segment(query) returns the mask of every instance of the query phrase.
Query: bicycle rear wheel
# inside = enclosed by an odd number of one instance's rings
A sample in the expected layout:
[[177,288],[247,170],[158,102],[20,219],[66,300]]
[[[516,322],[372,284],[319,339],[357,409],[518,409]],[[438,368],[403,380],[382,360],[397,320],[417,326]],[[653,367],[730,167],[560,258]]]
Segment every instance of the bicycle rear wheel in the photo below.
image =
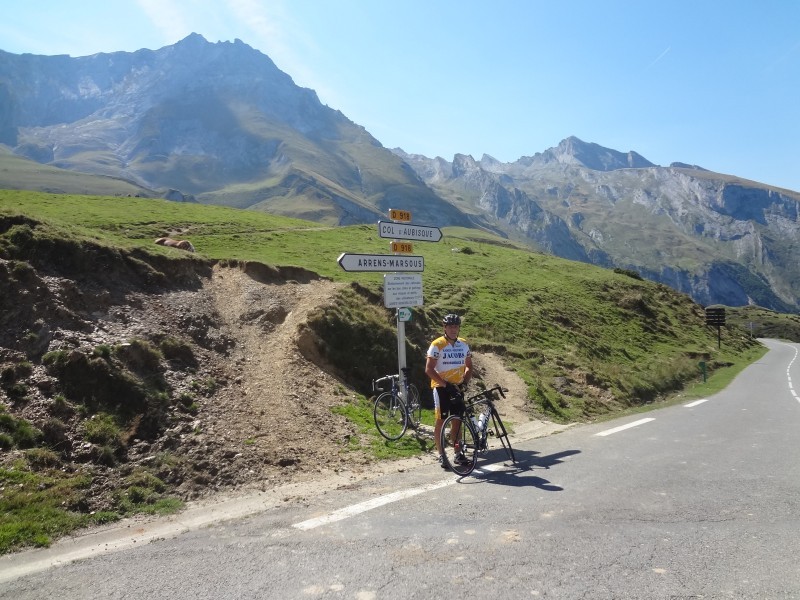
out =
[[491,414],[495,432],[495,436],[500,440],[502,445],[505,450],[508,457],[515,464],[515,456],[508,437],[508,434],[502,421],[496,409],[492,408]]
[[457,474],[463,476],[469,475],[474,469],[476,465],[478,448],[478,436],[468,418],[463,418],[459,415],[451,415],[445,419],[440,435],[442,453],[447,466]]
[[408,408],[410,419],[409,426],[416,427],[421,423],[421,414],[422,410],[419,392],[414,384],[409,384],[409,391]]
[[408,420],[405,406],[401,397],[390,392],[383,392],[375,401],[373,413],[375,424],[380,434],[385,438],[389,440],[396,440],[403,436],[408,426]]

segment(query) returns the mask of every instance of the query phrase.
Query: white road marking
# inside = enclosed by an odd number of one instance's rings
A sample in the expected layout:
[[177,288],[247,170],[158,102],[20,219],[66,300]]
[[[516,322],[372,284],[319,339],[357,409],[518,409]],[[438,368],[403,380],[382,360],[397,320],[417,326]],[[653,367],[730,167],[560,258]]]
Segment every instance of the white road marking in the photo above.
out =
[[788,365],[786,371],[789,390],[793,397],[800,403],[800,397],[793,387],[792,379],[791,374],[791,368],[798,356],[798,347],[789,346],[794,348],[794,356]]
[[596,436],[605,436],[609,435],[640,425],[656,420],[653,418],[645,418],[634,422],[597,433]]
[[451,478],[417,488],[399,491],[375,498],[337,510],[322,516],[314,518],[298,523],[292,525],[292,527],[303,530],[308,530],[323,525],[345,519],[381,506],[417,495],[438,489],[456,483],[457,479]]
[[684,405],[684,407],[689,408],[693,407],[708,401],[708,399],[701,399]]

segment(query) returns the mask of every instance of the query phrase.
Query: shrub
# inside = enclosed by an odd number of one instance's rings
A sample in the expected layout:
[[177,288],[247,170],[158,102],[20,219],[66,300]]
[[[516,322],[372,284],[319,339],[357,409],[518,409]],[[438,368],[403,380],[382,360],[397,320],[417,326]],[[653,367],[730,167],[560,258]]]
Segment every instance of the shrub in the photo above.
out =
[[191,348],[188,344],[177,338],[172,336],[167,336],[160,342],[159,347],[165,358],[172,361],[178,361],[190,367],[196,367],[198,364]]
[[5,436],[4,444],[8,444],[9,437],[17,448],[30,448],[37,445],[42,440],[42,432],[36,428],[29,422],[23,419],[16,419],[11,415],[7,413],[0,413],[0,432],[3,432]]
[[101,344],[94,348],[93,353],[96,356],[109,360],[111,357],[112,349],[109,345],[105,344]]
[[20,401],[26,398],[28,390],[28,386],[23,383],[18,382],[6,387],[6,392],[11,399],[15,401]]
[[152,344],[146,340],[134,339],[130,343],[118,345],[115,349],[115,353],[129,368],[135,372],[149,372],[159,370],[162,357],[161,352]]
[[84,427],[86,434],[86,439],[90,442],[100,445],[105,445],[117,448],[121,446],[121,431],[113,416],[105,413],[99,413],[85,422]]
[[637,280],[643,280],[642,276],[637,272],[629,269],[617,268],[613,268],[614,273],[621,274]]
[[99,449],[96,455],[96,462],[99,464],[110,467],[115,466],[117,462],[116,453],[116,449],[109,445],[102,445]]
[[190,383],[190,387],[194,390],[207,396],[211,395],[216,391],[217,385],[216,381],[213,378],[209,377],[201,381],[194,380]]
[[56,350],[54,351],[50,351],[43,355],[42,362],[46,367],[58,368],[66,366],[67,362],[68,362],[69,352],[65,350]]
[[32,266],[28,262],[22,261],[12,261],[11,272],[12,276],[19,281],[24,281],[35,273],[35,271]]
[[[58,377],[65,395],[72,400],[86,405],[91,412],[112,412],[119,415],[123,420],[131,418],[146,411],[148,406],[148,386],[124,369],[115,361],[84,353],[78,350],[70,352],[59,351],[46,354],[43,359],[50,373]],[[157,372],[154,377],[156,386],[163,390],[163,376]]]
[[58,453],[46,448],[33,448],[26,451],[25,456],[32,468],[39,470],[49,468],[57,468],[62,464]]
[[27,421],[23,419],[19,419],[17,422],[17,428],[13,435],[16,445],[20,448],[26,448],[33,447],[41,441],[42,437],[42,432]]
[[5,365],[0,372],[0,383],[7,385],[13,383],[16,379],[16,373],[15,369],[13,365]]
[[43,424],[42,429],[43,439],[48,446],[54,447],[58,447],[64,444],[67,440],[66,431],[67,433],[67,428],[64,422],[57,418],[50,418]]
[[3,411],[0,415],[0,430],[5,430],[6,432],[13,433],[16,428],[16,419],[11,415]]
[[50,411],[52,414],[64,416],[73,413],[73,408],[69,404],[64,396],[58,393],[53,399],[51,404]]
[[166,485],[162,480],[152,473],[143,469],[136,469],[131,475],[126,478],[126,483],[131,486],[137,486],[153,490],[157,492],[162,492],[166,489]]

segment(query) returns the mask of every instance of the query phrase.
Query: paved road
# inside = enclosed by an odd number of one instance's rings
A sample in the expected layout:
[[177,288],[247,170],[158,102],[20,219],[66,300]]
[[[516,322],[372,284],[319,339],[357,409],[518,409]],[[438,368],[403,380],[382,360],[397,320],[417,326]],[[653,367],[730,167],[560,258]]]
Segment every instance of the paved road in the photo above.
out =
[[121,549],[48,569],[35,566],[47,553],[28,553],[0,562],[0,597],[16,599],[140,598],[180,600],[212,598],[350,598],[361,600],[392,598],[699,598],[800,599],[800,397],[800,362],[797,345],[766,340],[771,352],[743,372],[725,391],[701,402],[679,405],[517,443],[518,465],[504,464],[500,455],[493,452],[473,478],[458,479],[431,465],[408,469],[292,502],[264,496],[239,506],[244,517],[198,528],[196,524],[180,535],[165,528],[163,537],[148,543],[125,543]]

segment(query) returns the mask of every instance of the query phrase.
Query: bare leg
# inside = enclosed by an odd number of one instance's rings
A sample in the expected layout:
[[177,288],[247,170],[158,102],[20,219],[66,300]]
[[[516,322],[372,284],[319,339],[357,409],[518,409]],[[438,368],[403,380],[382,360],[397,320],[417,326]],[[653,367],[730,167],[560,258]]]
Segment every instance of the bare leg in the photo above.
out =
[[[451,444],[455,447],[458,439],[460,435],[461,421],[462,420],[456,419],[453,420],[454,425],[451,429],[450,436],[451,440]],[[460,448],[456,448],[457,451],[464,451]]]

